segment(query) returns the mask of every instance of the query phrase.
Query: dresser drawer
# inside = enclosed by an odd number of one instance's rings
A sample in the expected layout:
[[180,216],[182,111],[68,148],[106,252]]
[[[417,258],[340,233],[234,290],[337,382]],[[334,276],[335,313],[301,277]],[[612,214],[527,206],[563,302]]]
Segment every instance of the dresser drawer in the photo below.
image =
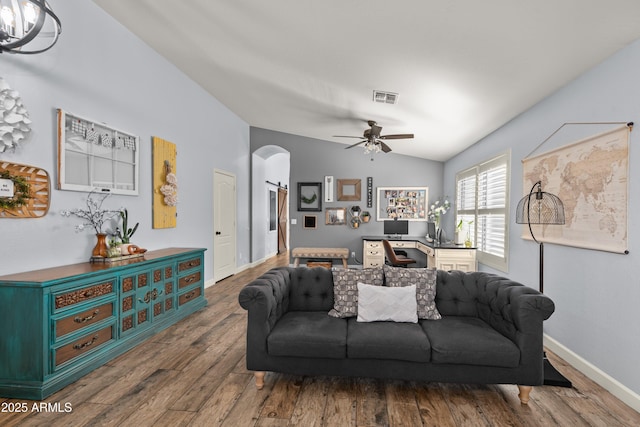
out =
[[383,245],[381,241],[365,241],[365,246],[364,244],[365,249],[376,249],[374,248],[382,249],[383,247]]
[[197,299],[202,295],[202,287],[198,287],[194,289],[181,295],[179,295],[178,300],[178,305],[181,306]]
[[394,248],[416,248],[417,243],[415,242],[406,241],[390,240],[390,245]]
[[74,341],[55,350],[54,349],[55,355],[54,359],[56,368],[57,367],[67,362],[101,346],[115,338],[114,329],[114,325],[110,325],[95,332],[89,333]]
[[115,302],[111,301],[103,304],[68,316],[55,321],[55,336],[58,338],[67,334],[81,329],[94,324],[113,315]]
[[178,263],[178,273],[192,269],[200,266],[202,261],[200,257],[196,257],[196,258],[189,259]]
[[366,256],[369,257],[379,257],[384,256],[384,250],[380,249],[366,249],[365,252]]
[[435,254],[435,250],[431,247],[421,243],[417,243],[417,244],[416,248],[428,256],[434,256]]
[[438,249],[436,254],[439,260],[440,259],[467,260],[474,260],[476,255],[476,249]]
[[89,284],[80,288],[70,291],[66,291],[54,294],[54,310],[58,310],[101,297],[106,295],[115,294],[117,278],[113,278]]
[[363,266],[363,268],[378,268],[384,266],[384,258],[369,258]]
[[178,285],[179,289],[192,285],[200,281],[201,279],[201,272],[199,271],[189,275],[181,277],[178,282]]

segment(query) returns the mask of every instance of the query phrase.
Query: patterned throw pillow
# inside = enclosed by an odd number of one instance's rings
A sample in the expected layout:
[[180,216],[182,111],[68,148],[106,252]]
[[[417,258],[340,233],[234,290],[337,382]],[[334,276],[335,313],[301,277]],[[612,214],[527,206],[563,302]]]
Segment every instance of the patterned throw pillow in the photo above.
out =
[[441,316],[435,304],[436,288],[437,270],[425,268],[409,268],[395,267],[384,265],[384,271],[386,286],[393,287],[401,287],[415,284],[417,288],[416,293],[418,319],[440,320]]
[[382,286],[384,281],[384,277],[382,268],[375,268],[371,269],[337,269],[332,271],[334,287],[334,308],[327,313],[332,317],[345,318],[357,316],[358,298],[358,291],[357,286],[358,282],[366,283],[371,285]]

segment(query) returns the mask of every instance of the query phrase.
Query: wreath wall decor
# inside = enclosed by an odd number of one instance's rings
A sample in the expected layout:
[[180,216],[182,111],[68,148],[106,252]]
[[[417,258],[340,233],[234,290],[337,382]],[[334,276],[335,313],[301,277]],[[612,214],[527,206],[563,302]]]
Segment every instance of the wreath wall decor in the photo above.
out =
[[30,185],[23,177],[11,175],[8,171],[2,171],[0,174],[0,179],[7,179],[13,182],[13,197],[0,197],[0,208],[5,209],[14,209],[22,206],[31,198],[30,191]]
[[4,197],[0,196],[0,218],[37,218],[46,215],[49,209],[50,203],[50,183],[49,174],[43,169],[27,165],[4,162],[0,162],[0,179],[6,180],[10,180],[13,185],[13,193],[11,197]]

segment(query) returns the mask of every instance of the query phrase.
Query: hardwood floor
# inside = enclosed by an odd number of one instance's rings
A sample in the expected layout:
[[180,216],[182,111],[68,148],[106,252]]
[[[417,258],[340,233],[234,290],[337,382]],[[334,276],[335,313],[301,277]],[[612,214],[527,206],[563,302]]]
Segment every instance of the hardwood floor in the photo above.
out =
[[[39,402],[1,398],[0,426],[5,426],[235,426],[399,426],[623,426],[640,425],[640,415],[551,353],[547,352],[555,367],[572,380],[574,389],[544,386],[534,388],[528,405],[519,404],[516,385],[465,385],[325,377],[303,377],[270,373],[266,374],[264,390],[255,389],[252,374],[245,369],[244,357],[246,312],[238,305],[237,296],[242,286],[271,267],[288,264],[288,254],[273,258],[261,265],[224,280],[205,290],[209,305],[201,311],[149,339],[142,344],[46,399],[48,406],[37,412]],[[27,412],[5,412],[23,406]]]

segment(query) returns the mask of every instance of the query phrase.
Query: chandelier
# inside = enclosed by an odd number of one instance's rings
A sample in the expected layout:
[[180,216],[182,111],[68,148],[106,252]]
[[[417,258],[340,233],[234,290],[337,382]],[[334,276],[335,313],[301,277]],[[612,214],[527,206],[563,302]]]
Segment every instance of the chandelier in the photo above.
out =
[[[43,52],[49,49],[57,42],[61,29],[60,21],[45,0],[0,0],[0,53],[5,52],[23,54],[35,54]],[[28,48],[24,45],[30,44]]]

